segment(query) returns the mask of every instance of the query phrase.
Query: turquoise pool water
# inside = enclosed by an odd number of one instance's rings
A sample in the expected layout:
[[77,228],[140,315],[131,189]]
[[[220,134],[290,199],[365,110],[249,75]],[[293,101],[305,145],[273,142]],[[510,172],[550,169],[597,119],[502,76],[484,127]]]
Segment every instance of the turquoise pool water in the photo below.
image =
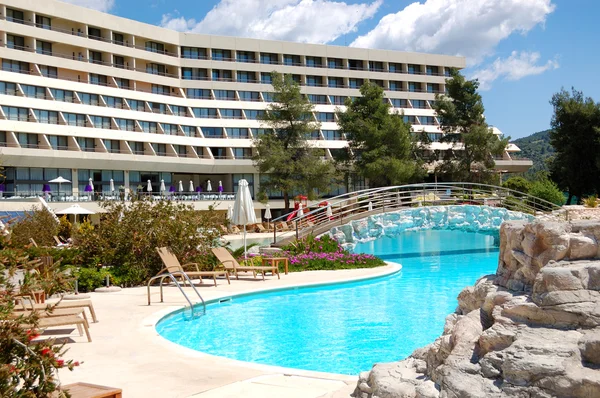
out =
[[302,369],[345,374],[355,374],[371,368],[374,363],[396,361],[409,355],[414,349],[432,342],[442,332],[445,318],[457,305],[456,297],[463,287],[473,284],[479,277],[495,272],[498,260],[498,251],[491,236],[447,230],[407,232],[395,238],[385,238],[357,245],[355,251],[377,254],[390,261],[400,262],[404,268],[397,274],[368,281],[309,288],[301,288],[234,298],[226,303],[207,305],[207,315],[189,321],[180,311],[164,318],[155,328],[166,339],[195,350],[239,360]]

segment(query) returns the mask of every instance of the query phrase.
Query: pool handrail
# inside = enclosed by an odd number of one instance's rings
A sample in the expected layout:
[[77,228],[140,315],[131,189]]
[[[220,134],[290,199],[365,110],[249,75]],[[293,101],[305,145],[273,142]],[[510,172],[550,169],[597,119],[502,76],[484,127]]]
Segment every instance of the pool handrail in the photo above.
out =
[[174,271],[172,272],[166,272],[162,274],[150,278],[147,284],[148,304],[150,307],[151,303],[151,298],[150,287],[152,282],[160,278],[160,303],[164,302],[163,287],[163,283],[164,279],[169,278],[176,286],[182,294],[190,306],[192,318],[194,315],[194,311],[195,307],[194,305],[177,280],[176,276],[181,276],[186,279],[197,295],[200,299],[203,306],[203,313],[202,315],[206,314],[206,305],[205,301],[196,288],[186,273],[182,271]]

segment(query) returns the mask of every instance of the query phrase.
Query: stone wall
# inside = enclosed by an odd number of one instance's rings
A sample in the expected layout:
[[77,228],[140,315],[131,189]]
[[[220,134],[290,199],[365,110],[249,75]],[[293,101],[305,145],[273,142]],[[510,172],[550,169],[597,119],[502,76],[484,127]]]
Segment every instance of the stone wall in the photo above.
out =
[[376,364],[371,371],[361,373],[354,396],[358,398],[410,398],[531,397],[539,398],[562,397],[600,397],[600,254],[598,244],[600,237],[600,221],[593,222],[507,221],[500,229],[501,249],[497,274],[484,277],[473,286],[465,288],[458,297],[459,305],[455,312],[447,317],[442,336],[430,345],[417,350],[407,359],[398,363]]
[[431,206],[410,208],[387,213],[371,215],[365,218],[353,221],[341,226],[334,227],[329,231],[330,235],[346,248],[352,250],[356,242],[362,242],[379,238],[385,236],[395,236],[405,231],[425,229],[451,229],[492,234],[497,234],[502,223],[507,220],[530,220],[534,218],[529,215],[497,207],[473,205],[452,205],[448,206]]

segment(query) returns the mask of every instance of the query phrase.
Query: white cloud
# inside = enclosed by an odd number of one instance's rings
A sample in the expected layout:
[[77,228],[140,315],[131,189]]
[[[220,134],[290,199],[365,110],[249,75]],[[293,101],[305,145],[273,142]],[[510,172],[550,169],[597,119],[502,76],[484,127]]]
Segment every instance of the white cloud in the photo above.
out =
[[448,54],[465,56],[469,65],[474,65],[493,53],[497,44],[516,32],[524,34],[539,24],[543,24],[548,14],[552,13],[556,7],[548,0],[427,0],[423,3],[416,2],[409,5],[397,13],[384,16],[375,28],[366,34],[358,37],[350,46]]
[[368,1],[364,3],[348,4],[342,1],[326,0],[222,0],[200,21],[170,14],[162,16],[161,26],[179,31],[258,38],[264,39],[281,40],[315,43],[328,43],[347,33],[355,31],[359,23],[373,16],[382,4],[383,0]]
[[559,65],[557,60],[549,60],[543,64],[537,64],[540,59],[540,54],[536,52],[521,52],[513,51],[509,57],[503,59],[498,58],[492,63],[485,67],[474,72],[471,77],[479,80],[481,90],[489,90],[491,87],[491,83],[498,79],[502,78],[506,80],[513,81],[519,80],[527,76],[538,75],[550,70],[557,69]]
[[92,9],[104,12],[108,12],[114,6],[115,0],[61,0],[61,1],[72,4]]

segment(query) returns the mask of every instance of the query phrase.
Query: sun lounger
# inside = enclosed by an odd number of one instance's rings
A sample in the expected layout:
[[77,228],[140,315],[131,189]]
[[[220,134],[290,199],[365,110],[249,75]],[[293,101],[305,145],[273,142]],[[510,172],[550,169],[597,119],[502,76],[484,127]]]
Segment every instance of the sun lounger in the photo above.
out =
[[211,249],[213,253],[224,268],[228,271],[232,271],[236,277],[236,279],[239,279],[238,272],[253,272],[254,279],[259,271],[262,275],[263,281],[265,272],[271,272],[272,275],[277,274],[279,280],[280,278],[278,267],[274,266],[241,266],[228,250],[222,247]]
[[[43,310],[36,310],[38,317],[43,318],[49,317],[66,316],[77,316],[81,315],[88,326],[90,326],[85,313],[84,308],[63,308],[61,309],[55,308],[47,311]],[[16,309],[12,312],[14,316],[26,315],[31,315],[33,311],[29,310],[22,310]]]
[[[174,277],[178,277],[177,273],[182,272],[186,274],[189,278],[198,277],[203,284],[202,277],[212,277],[215,287],[217,286],[217,276],[224,276],[230,285],[229,276],[227,270],[207,271],[200,271],[197,263],[189,263],[182,266],[176,256],[172,253],[170,249],[166,247],[156,249],[165,267],[157,275],[165,273],[171,274],[175,273]],[[185,271],[184,267],[192,265],[196,268],[196,271]]]
[[55,310],[70,309],[76,309],[80,308],[83,309],[87,308],[91,315],[94,323],[98,322],[94,308],[91,299],[75,300],[62,300],[56,303],[37,303],[30,298],[29,300],[29,304],[25,304],[24,299],[26,297],[20,297],[19,300],[22,310],[35,310],[42,311],[46,310],[50,306],[54,306]]
[[263,233],[268,232],[266,228],[260,223],[258,224],[256,224],[256,230],[261,233]]
[[[87,322],[85,319],[76,315],[60,315],[62,316],[41,317],[38,319],[38,323],[37,327],[41,329],[45,329],[53,327],[68,326],[76,326],[81,336],[85,332],[88,342],[92,341]],[[23,327],[31,328],[33,325],[22,324]]]

